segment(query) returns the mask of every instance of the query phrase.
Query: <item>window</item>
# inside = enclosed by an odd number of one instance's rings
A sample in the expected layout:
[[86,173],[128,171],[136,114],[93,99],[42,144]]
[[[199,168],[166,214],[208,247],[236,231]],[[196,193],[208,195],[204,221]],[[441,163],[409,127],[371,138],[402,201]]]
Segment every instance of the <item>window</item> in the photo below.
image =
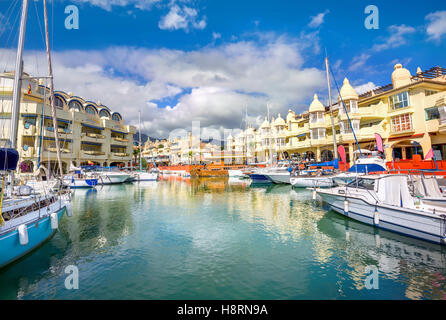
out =
[[110,118],[110,114],[107,110],[103,109],[99,112],[99,116],[102,118],[103,117]]
[[402,108],[408,107],[409,105],[409,95],[407,91],[389,97],[389,103],[391,110],[396,110]]
[[431,107],[433,108],[429,108],[425,109],[426,120],[440,119],[440,115],[439,111],[437,107]]
[[374,186],[375,180],[373,179],[366,179],[362,178],[351,182],[348,185],[348,186],[353,187],[362,188],[360,189],[374,190]]
[[55,106],[60,109],[63,109],[64,103],[64,102],[61,97],[56,96],[55,99]]
[[70,101],[68,105],[70,110],[73,109],[80,112],[81,110],[81,105],[78,101],[72,100],[74,101]]
[[405,131],[413,129],[412,128],[411,114],[405,114],[393,117],[392,116],[391,122],[391,126],[392,132],[398,132]]
[[118,121],[118,123],[121,119],[122,118],[118,115],[120,114],[115,114],[117,113],[113,114],[112,118],[114,121]]
[[429,96],[437,93],[437,91],[431,90],[425,90],[425,96]]
[[345,114],[345,110],[346,109],[348,113],[358,113],[358,105],[357,100],[351,100],[349,101],[345,101],[345,109],[344,110],[344,105],[343,107],[342,102],[339,107],[340,108],[339,110],[340,114]]
[[[349,122],[348,120],[346,121],[341,121],[340,124],[341,133],[344,134],[352,133],[353,132]],[[353,130],[358,131],[359,131],[359,128],[360,120],[351,120],[352,126],[353,126]]]
[[314,128],[316,129],[311,129],[310,134],[311,139],[315,140],[324,139],[325,139],[326,133],[326,129],[324,128]]

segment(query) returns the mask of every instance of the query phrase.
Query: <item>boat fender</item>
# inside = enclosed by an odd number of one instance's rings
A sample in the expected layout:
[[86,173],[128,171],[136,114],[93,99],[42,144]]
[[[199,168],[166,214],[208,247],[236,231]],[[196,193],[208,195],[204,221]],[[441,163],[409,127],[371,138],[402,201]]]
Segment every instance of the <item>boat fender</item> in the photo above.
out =
[[316,200],[316,195],[317,195],[315,187],[313,190],[312,197],[313,200]]
[[67,201],[65,202],[66,212],[67,216],[70,217],[73,215],[72,210],[72,206],[71,202]]
[[28,244],[28,233],[27,228],[25,224],[23,224],[18,227],[18,231],[20,244],[24,246]]
[[51,220],[51,227],[53,230],[58,229],[58,216],[57,212],[52,212],[50,216]]
[[375,225],[379,225],[380,217],[379,218],[379,213],[375,207],[374,218],[374,223]]
[[350,201],[346,200],[344,202],[344,212],[347,216],[348,215],[349,209],[349,202]]

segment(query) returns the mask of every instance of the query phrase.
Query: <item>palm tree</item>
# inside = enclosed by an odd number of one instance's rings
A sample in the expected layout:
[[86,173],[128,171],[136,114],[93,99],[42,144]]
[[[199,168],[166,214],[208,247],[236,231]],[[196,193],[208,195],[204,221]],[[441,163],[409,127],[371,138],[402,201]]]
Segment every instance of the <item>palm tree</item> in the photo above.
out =
[[190,165],[192,161],[193,152],[191,151],[190,150],[188,156],[189,154]]

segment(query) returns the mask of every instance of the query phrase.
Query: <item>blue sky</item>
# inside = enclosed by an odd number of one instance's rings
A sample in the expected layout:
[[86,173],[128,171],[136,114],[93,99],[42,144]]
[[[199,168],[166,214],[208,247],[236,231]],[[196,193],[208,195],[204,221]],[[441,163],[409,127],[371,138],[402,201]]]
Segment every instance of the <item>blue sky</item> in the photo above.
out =
[[[394,63],[400,62],[414,74],[418,65],[424,70],[436,65],[446,66],[446,1],[276,1],[134,0],[55,0],[50,12],[54,11],[54,18],[50,23],[52,27],[56,87],[101,102],[122,113],[129,123],[135,123],[138,109],[142,111],[145,131],[152,136],[166,136],[173,129],[190,127],[191,121],[200,120],[202,127],[221,128],[238,128],[246,106],[252,124],[261,122],[266,113],[266,103],[270,103],[272,114],[282,113],[283,118],[289,108],[299,112],[307,108],[315,92],[324,100],[327,94],[324,72],[324,53],[326,48],[338,83],[346,76],[359,91],[390,83]],[[43,46],[36,10],[41,21],[41,1],[36,4],[30,0],[25,67],[31,73],[41,73],[45,68]],[[19,3],[7,21],[11,1],[0,0],[0,45],[4,54],[0,55],[1,68],[12,68],[13,55],[7,51],[15,45],[14,39],[16,27],[13,22],[18,12]],[[65,6],[75,4],[79,9],[79,30],[68,30],[64,28]],[[365,7],[371,3],[379,8],[379,30],[369,30],[364,27]],[[6,37],[12,32],[9,43]]]

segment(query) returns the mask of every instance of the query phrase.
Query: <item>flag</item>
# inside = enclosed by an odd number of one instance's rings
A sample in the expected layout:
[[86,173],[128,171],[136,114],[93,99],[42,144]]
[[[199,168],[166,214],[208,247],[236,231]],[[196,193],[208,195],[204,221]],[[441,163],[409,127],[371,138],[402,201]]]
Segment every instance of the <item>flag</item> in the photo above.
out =
[[375,133],[376,142],[377,144],[377,148],[379,152],[384,152],[383,143],[382,137],[377,133]]
[[425,160],[429,159],[434,158],[434,154],[433,149],[432,147],[426,155],[424,159]]
[[31,84],[29,84],[28,89],[28,95],[32,93]]
[[90,161],[87,162],[89,166],[90,164],[91,166],[94,165],[94,162]]
[[341,159],[341,162],[346,163],[346,155],[344,146],[340,145],[338,148],[338,153]]

